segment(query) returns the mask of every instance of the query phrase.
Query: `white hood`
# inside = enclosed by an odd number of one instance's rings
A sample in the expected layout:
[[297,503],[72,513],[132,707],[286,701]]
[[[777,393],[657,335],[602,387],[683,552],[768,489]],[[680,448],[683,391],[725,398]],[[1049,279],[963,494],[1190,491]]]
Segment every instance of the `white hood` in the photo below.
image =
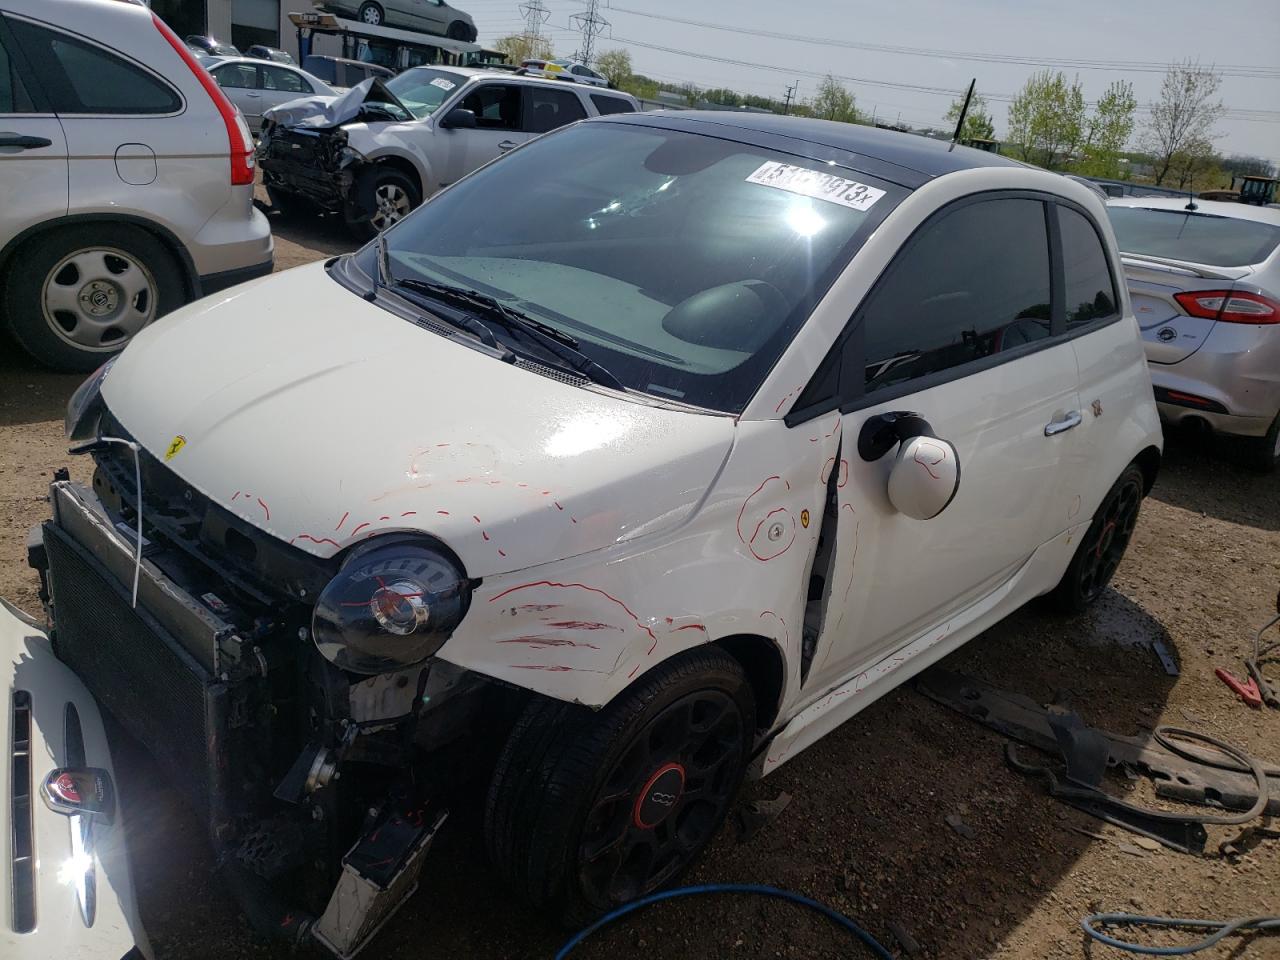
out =
[[278,538],[323,558],[381,531],[418,530],[434,534],[456,551],[472,576],[492,575],[575,555],[678,524],[694,510],[726,457],[735,433],[733,419],[655,407],[570,385],[507,364],[413,325],[346,290],[316,264],[244,285],[186,307],[144,330],[122,354],[106,378],[102,395],[116,418],[150,451],[172,469],[200,492]]

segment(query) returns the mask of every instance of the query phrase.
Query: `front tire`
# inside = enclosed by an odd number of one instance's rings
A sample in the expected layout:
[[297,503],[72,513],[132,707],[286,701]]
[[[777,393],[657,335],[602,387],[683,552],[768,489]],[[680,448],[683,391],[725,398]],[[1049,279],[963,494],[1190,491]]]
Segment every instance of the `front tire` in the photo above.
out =
[[383,9],[378,3],[370,2],[364,2],[359,8],[357,14],[357,19],[364,24],[375,26],[380,26],[385,24],[385,15]]
[[504,879],[535,906],[556,911],[566,923],[578,923],[664,886],[680,874],[719,829],[741,784],[754,732],[755,705],[749,683],[737,661],[715,647],[701,647],[661,664],[598,713],[581,706],[539,698],[532,702],[517,723],[495,767],[486,809],[485,830],[489,854]]
[[119,223],[69,226],[42,234],[26,244],[15,254],[4,285],[2,313],[15,340],[42,364],[66,372],[89,372],[123,349],[132,338],[151,322],[182,305],[186,299],[185,281],[173,256],[159,240],[139,227]]
[[454,21],[449,26],[446,33],[447,38],[465,42],[472,42],[471,30],[463,21]]
[[1134,464],[1130,464],[1105,496],[1062,579],[1049,596],[1051,604],[1062,613],[1076,614],[1084,611],[1100,597],[1117,569],[1131,538],[1137,522],[1145,489],[1145,479],[1141,470]]
[[421,203],[421,193],[417,185],[405,174],[393,168],[374,166],[364,173],[356,191],[358,201],[348,210],[347,222],[350,229],[360,240],[368,240],[399,221]]

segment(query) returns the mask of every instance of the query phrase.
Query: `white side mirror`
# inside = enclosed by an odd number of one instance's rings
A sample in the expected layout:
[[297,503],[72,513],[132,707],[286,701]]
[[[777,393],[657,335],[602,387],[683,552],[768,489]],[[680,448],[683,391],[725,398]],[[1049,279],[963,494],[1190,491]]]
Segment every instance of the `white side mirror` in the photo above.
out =
[[898,511],[917,520],[926,520],[937,516],[950,504],[958,490],[960,475],[959,461],[955,448],[947,441],[932,437],[918,436],[902,442],[888,480],[888,499]]

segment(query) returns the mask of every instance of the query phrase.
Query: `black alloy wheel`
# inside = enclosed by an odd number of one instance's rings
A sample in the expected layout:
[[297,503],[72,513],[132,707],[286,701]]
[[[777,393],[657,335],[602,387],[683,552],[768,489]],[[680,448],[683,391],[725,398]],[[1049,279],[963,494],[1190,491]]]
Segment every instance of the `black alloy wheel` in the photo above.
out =
[[1119,566],[1136,526],[1145,489],[1144,474],[1134,465],[1130,465],[1106,494],[1080,544],[1067,571],[1052,595],[1056,606],[1068,613],[1081,612],[1099,598]]

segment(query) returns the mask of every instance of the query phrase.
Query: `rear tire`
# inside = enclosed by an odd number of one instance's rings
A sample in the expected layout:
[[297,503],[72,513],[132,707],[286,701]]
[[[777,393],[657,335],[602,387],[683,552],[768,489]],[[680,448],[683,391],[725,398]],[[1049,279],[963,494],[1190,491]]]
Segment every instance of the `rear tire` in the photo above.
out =
[[1136,525],[1145,488],[1145,478],[1137,464],[1130,464],[1105,496],[1060,582],[1049,595],[1050,604],[1061,613],[1078,614],[1096,602],[1110,581],[1124,554]]
[[143,328],[187,301],[185,280],[173,255],[155,236],[136,226],[120,223],[97,223],[71,226],[49,231],[24,244],[15,254],[4,283],[2,311],[14,340],[40,362],[54,369],[69,372],[90,372],[121,350]]
[[447,38],[465,42],[472,41],[471,30],[463,21],[454,21],[449,26],[446,33]]
[[372,2],[364,2],[359,8],[357,14],[357,20],[367,25],[380,26],[385,24],[385,15],[383,9],[378,3]]
[[513,730],[495,768],[486,806],[485,833],[490,857],[505,880],[535,906],[556,912],[566,924],[577,924],[670,883],[687,867],[721,826],[742,780],[754,732],[755,707],[751,687],[738,662],[716,647],[700,647],[661,664],[600,711],[539,697],[530,703]]
[[1280,468],[1280,414],[1278,414],[1265,436],[1247,441],[1248,446],[1246,455],[1250,466],[1257,471],[1264,473],[1270,473]]
[[348,227],[359,240],[366,241],[400,220],[422,202],[420,190],[410,177],[392,167],[374,166],[363,172],[355,188],[356,200],[348,206],[346,218]]

